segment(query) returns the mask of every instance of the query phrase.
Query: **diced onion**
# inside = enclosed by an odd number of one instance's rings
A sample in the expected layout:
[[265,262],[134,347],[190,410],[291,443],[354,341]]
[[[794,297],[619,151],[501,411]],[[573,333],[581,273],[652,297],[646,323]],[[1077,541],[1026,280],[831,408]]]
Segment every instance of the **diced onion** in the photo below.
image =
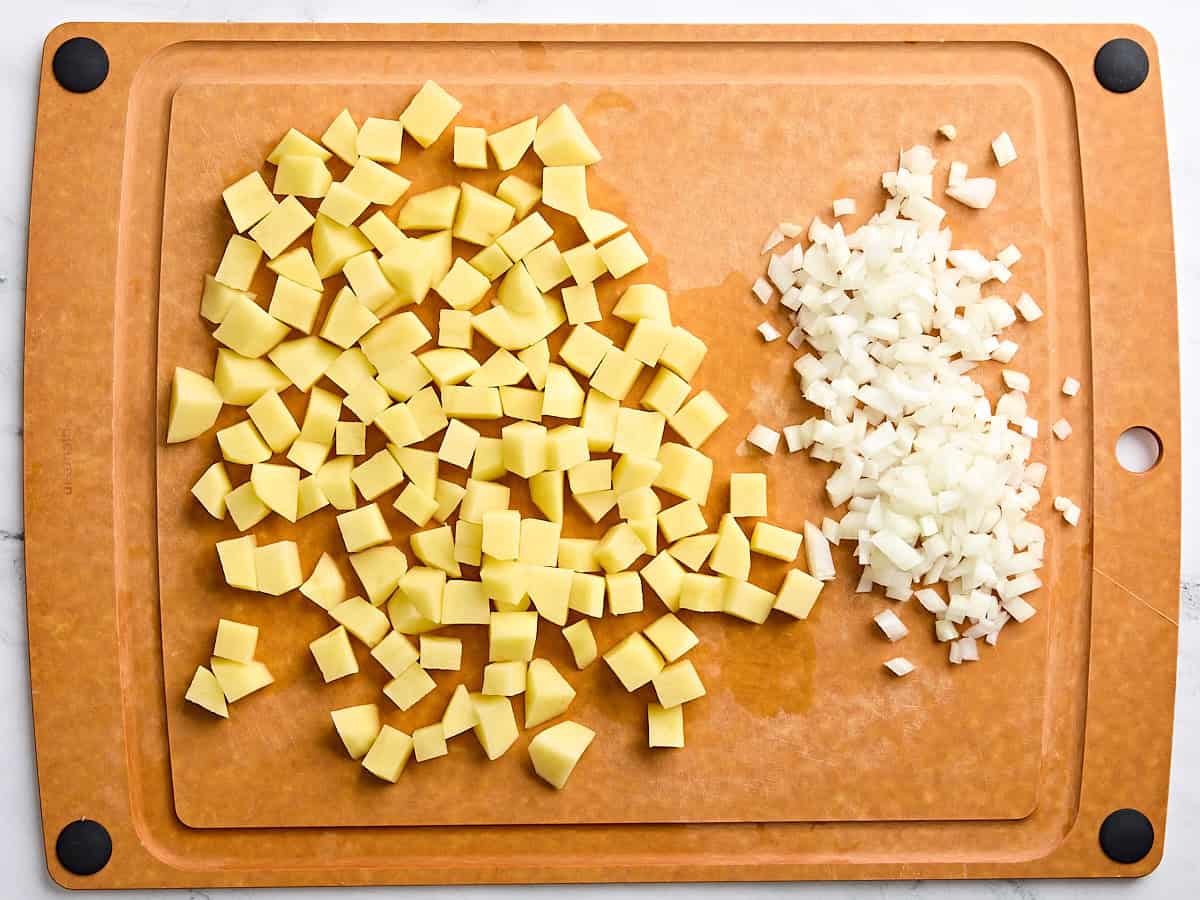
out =
[[903,677],[914,671],[915,667],[909,660],[903,657],[894,657],[884,662],[884,667],[888,669],[892,674],[898,677]]
[[874,621],[889,641],[895,642],[908,635],[908,629],[894,612],[888,608],[874,616]]
[[947,123],[939,126],[938,133],[944,138],[949,141],[955,140],[957,136],[957,129],[955,125]]
[[1055,437],[1061,440],[1066,440],[1072,434],[1073,430],[1069,422],[1064,418],[1060,418],[1051,425],[1051,430]]
[[769,343],[780,338],[781,334],[774,326],[767,322],[763,322],[758,325],[756,329],[764,341]]
[[1072,377],[1068,377],[1064,379],[1061,389],[1062,393],[1067,396],[1072,397],[1077,395],[1081,386],[1079,381]]
[[992,149],[998,166],[1004,167],[1014,161],[1018,158],[1013,142],[1007,132],[1003,132],[992,141]]

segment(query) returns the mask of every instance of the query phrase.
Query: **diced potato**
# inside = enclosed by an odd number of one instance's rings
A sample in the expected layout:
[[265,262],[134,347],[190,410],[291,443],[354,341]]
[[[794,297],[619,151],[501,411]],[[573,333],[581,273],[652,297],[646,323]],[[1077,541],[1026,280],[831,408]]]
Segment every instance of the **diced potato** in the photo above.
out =
[[449,271],[454,260],[453,237],[450,229],[444,229],[422,236],[417,240],[425,245],[432,251],[432,271],[431,284],[438,284]]
[[567,603],[569,609],[597,619],[603,615],[606,584],[604,577],[575,570],[572,574],[570,593]]
[[341,408],[341,400],[335,394],[315,387],[309,395],[309,401],[301,428],[300,440],[327,445],[332,443]]
[[605,452],[611,449],[616,429],[616,418],[620,403],[594,389],[588,391],[582,413],[581,426],[587,434],[589,450],[593,452]]
[[442,479],[438,479],[434,496],[436,507],[433,514],[434,519],[440,522],[445,522],[456,510],[465,494],[465,488],[455,483]]
[[499,661],[530,661],[533,657],[534,645],[536,641],[538,614],[534,612],[492,612],[489,624],[489,660],[494,662]]
[[452,237],[485,247],[493,243],[509,228],[515,216],[515,209],[502,200],[465,182],[461,187],[461,196],[452,228]]
[[570,646],[576,666],[580,670],[584,669],[597,658],[598,652],[595,639],[587,620],[580,620],[575,623],[562,629],[562,634]]
[[745,581],[749,576],[750,564],[750,547],[749,542],[734,516],[726,513],[722,518],[718,526],[717,533],[718,540],[709,557],[708,564],[715,572]]
[[694,501],[685,501],[668,508],[657,515],[659,527],[666,541],[673,543],[691,535],[699,534],[707,530],[708,524],[698,503]]
[[417,557],[430,566],[441,569],[449,575],[457,578],[461,576],[461,569],[454,557],[454,540],[452,531],[448,525],[442,527],[418,532],[410,536],[410,545]]
[[674,372],[686,381],[690,381],[698,369],[707,352],[707,346],[698,338],[680,326],[675,326],[671,337],[659,360],[660,365]]
[[341,456],[350,456],[365,455],[366,437],[366,425],[361,422],[345,422],[339,421],[336,426],[335,433],[335,454]]
[[619,348],[612,346],[607,349],[603,358],[590,380],[591,387],[619,402],[624,400],[636,381],[642,369],[642,363]]
[[331,154],[316,142],[297,130],[291,127],[266,158],[267,162],[277,165],[283,157],[295,155],[310,155],[325,161],[331,158]]
[[679,608],[696,612],[718,612],[723,611],[724,585],[720,577],[687,572],[681,578],[679,602]]
[[520,514],[515,510],[494,510],[482,514],[482,552],[498,560],[517,560],[519,552]]
[[432,381],[432,376],[413,354],[406,354],[389,364],[387,369],[379,373],[377,380],[396,401],[407,401]]
[[465,495],[460,508],[460,516],[463,520],[482,525],[484,514],[490,511],[507,509],[510,498],[510,490],[507,485],[470,478],[467,483]]
[[298,499],[297,518],[301,519],[313,513],[330,505],[328,499],[320,488],[314,475],[310,475],[301,479],[298,486]]
[[479,432],[475,429],[459,420],[454,420],[449,424],[438,452],[439,459],[464,469],[469,467],[480,437]]
[[565,712],[577,693],[566,680],[547,659],[533,659],[529,664],[526,675],[525,702],[525,728],[535,727]]
[[612,487],[612,461],[608,459],[595,459],[579,463],[569,469],[567,473],[571,491],[575,496],[601,491],[609,491]]
[[588,240],[594,244],[602,242],[626,229],[627,225],[623,220],[609,212],[595,209],[590,209],[578,217],[579,224]]
[[663,669],[665,664],[662,657],[652,644],[639,632],[634,632],[603,655],[604,659],[627,691],[635,691],[647,684]]
[[548,240],[523,257],[522,263],[528,270],[539,291],[548,292],[571,276],[556,242]]
[[684,659],[667,666],[654,676],[652,681],[660,704],[665,708],[672,708],[705,695],[706,691],[691,661]]
[[440,347],[467,350],[471,349],[473,341],[473,336],[471,324],[471,315],[468,310],[450,309],[440,310],[438,329],[438,343]]
[[398,118],[405,129],[423,148],[427,148],[436,141],[461,109],[462,104],[434,82],[427,80]]
[[628,520],[628,524],[643,544],[645,553],[652,555],[657,553],[657,542],[658,532],[656,520],[652,514],[649,518]]
[[615,278],[621,278],[648,263],[648,257],[631,232],[625,233],[601,245],[598,249],[599,254],[609,273]]
[[672,328],[669,324],[656,319],[644,318],[637,321],[625,344],[625,351],[646,365],[651,366],[656,365],[672,336]]
[[233,703],[273,683],[273,677],[265,664],[260,661],[238,662],[214,657],[210,661],[210,667],[228,703]]
[[787,562],[795,561],[803,540],[803,534],[764,522],[757,522],[751,537],[751,551]]
[[602,318],[594,286],[590,283],[566,286],[562,290],[562,296],[569,324],[575,326],[598,321]]
[[547,381],[550,355],[546,339],[542,339],[521,350],[517,355],[518,359],[527,369],[530,379],[536,389],[544,391]]
[[767,499],[766,495],[767,481],[765,473],[732,473],[730,484],[730,514],[736,517],[759,517],[767,515]]
[[443,620],[443,611],[445,587],[447,583],[446,572],[435,567],[414,567],[402,575],[398,582],[398,588],[411,603],[420,615],[433,622],[440,624]]
[[541,732],[530,742],[529,751],[535,772],[542,778],[557,789],[563,788],[582,755],[595,737],[595,732],[573,721],[564,721]]
[[498,244],[493,243],[471,257],[468,264],[487,279],[489,283],[504,274],[512,266],[512,262]]
[[185,695],[185,700],[194,704],[222,718],[228,718],[228,709],[225,697],[216,678],[210,670],[202,666],[198,666]]
[[522,612],[528,609],[530,604],[527,598],[528,578],[528,566],[515,561],[498,560],[491,557],[484,557],[480,569],[480,581],[484,596],[494,602],[497,611],[508,612]]
[[[481,583],[476,581],[460,580],[451,580],[446,583],[443,601],[441,622],[446,625],[487,625],[490,621],[490,608]],[[469,522],[456,524],[471,526]]]
[[297,520],[300,472],[293,466],[257,463],[252,466],[251,475],[251,484],[255,493],[266,506],[290,522]]
[[288,326],[272,317],[246,294],[239,294],[232,297],[224,318],[213,334],[213,338],[242,356],[257,358],[266,354],[288,334]]
[[[529,478],[546,469],[547,447],[547,431],[544,426],[532,422],[518,421],[505,426],[501,430],[502,448],[504,463],[507,470],[525,478]],[[487,553],[486,522],[485,518],[485,551]]]
[[526,672],[528,665],[525,661],[491,662],[484,667],[482,693],[486,695],[509,697],[524,693],[526,689]]
[[605,580],[607,591],[609,611],[613,615],[621,615],[640,612],[644,609],[644,603],[641,580],[637,572],[622,571],[606,575]]
[[507,697],[479,694],[471,694],[471,700],[477,719],[474,729],[476,736],[489,759],[494,760],[503,755],[516,740],[519,734],[511,703]]
[[358,705],[331,711],[332,721],[337,732],[352,759],[360,759],[365,756],[380,733],[381,725],[378,708],[375,704]]
[[[333,507],[340,510],[353,510],[357,504],[356,489],[350,477],[354,461],[352,457],[340,457],[320,465],[315,475],[318,485]],[[299,442],[292,446],[294,450]]]
[[454,348],[439,348],[419,354],[418,358],[433,376],[435,382],[439,388],[460,384],[479,368],[479,363],[466,351]]
[[561,626],[566,624],[569,599],[573,581],[573,573],[569,570],[556,568],[552,566],[527,564],[527,586],[529,598],[540,616],[554,624]]
[[617,498],[616,492],[612,490],[573,494],[573,498],[593,523],[597,524],[616,506]]
[[591,378],[613,344],[611,339],[586,325],[579,325],[574,328],[560,349],[559,356],[566,365],[586,378]]
[[673,418],[683,404],[690,390],[690,385],[674,373],[666,369],[659,369],[644,393],[640,402],[643,407],[660,413],[668,417],[674,427]]
[[595,550],[595,559],[607,573],[621,572],[629,568],[644,552],[644,546],[641,540],[627,523],[623,522],[608,529]]
[[211,516],[219,520],[224,519],[227,513],[226,498],[232,490],[232,486],[223,463],[219,461],[209,466],[193,486],[191,492]]
[[225,460],[232,463],[246,465],[263,462],[271,457],[271,451],[248,420],[244,420],[217,432],[217,441]]
[[436,684],[432,677],[418,664],[414,664],[406,669],[401,675],[394,678],[384,686],[383,693],[402,711],[407,711],[436,688]]
[[467,379],[467,383],[472,386],[495,387],[515,385],[523,379],[527,373],[527,369],[516,356],[504,349],[498,349]]
[[553,235],[553,229],[539,212],[527,216],[498,237],[496,242],[507,258],[516,263],[550,239]]
[[694,448],[700,448],[715,431],[729,416],[709,391],[701,391],[678,410],[670,419],[670,426]]
[[657,459],[626,452],[620,457],[613,471],[613,488],[619,496],[642,487],[650,486],[654,484],[661,470],[661,464]]
[[421,728],[415,729],[412,735],[413,749],[414,756],[418,763],[447,755],[448,751],[445,734],[442,723],[438,722]]
[[382,210],[378,210],[362,222],[359,228],[362,234],[380,254],[385,254],[409,239]]
[[793,568],[788,573],[776,597],[773,608],[799,619],[807,619],[823,587],[823,582],[806,573]]
[[586,242],[563,252],[563,259],[577,285],[584,286],[589,285],[607,272],[603,261],[595,247],[592,243]]
[[[433,247],[416,240],[408,240],[386,252],[379,260],[379,267],[395,290],[394,302],[399,305],[422,302],[434,283],[436,258]],[[364,338],[361,345],[378,369],[383,361],[374,357]],[[406,352],[416,348],[409,347]]]
[[310,289],[319,291],[323,289],[322,280],[309,249],[301,246],[286,252],[267,263],[268,268],[278,275]]
[[[222,396],[216,385],[206,377],[182,367],[176,367],[173,376],[168,416],[167,443],[175,443],[190,440],[209,430],[215,422],[223,404]],[[244,301],[253,305],[253,301]]]
[[355,674],[360,670],[345,627],[340,625],[333,630],[309,643],[309,648],[326,684],[346,676]]
[[479,565],[482,557],[482,526],[459,518],[454,525],[455,533],[454,556],[457,562],[469,565]]
[[272,451],[276,453],[285,452],[300,433],[300,429],[276,390],[272,389],[262,394],[258,399],[247,408],[247,413],[260,434]]
[[536,474],[529,479],[529,490],[531,499],[536,507],[549,519],[560,524],[563,517],[563,473],[559,471],[547,471]]
[[[431,387],[426,387],[412,396],[406,404],[411,413],[421,441],[436,434],[448,425],[447,413],[439,400],[437,392]],[[406,467],[406,474],[428,492],[432,493],[435,489],[434,481],[422,482],[410,472],[407,471],[407,465],[402,458],[400,463]],[[432,465],[436,465],[436,453],[421,451],[426,453]]]
[[445,670],[456,671],[461,668],[462,654],[462,641],[457,638],[423,635],[420,638],[420,666],[427,670]]
[[463,385],[451,385],[444,388],[442,394],[442,407],[446,416],[450,418],[459,418],[493,420],[501,418],[503,414],[498,388],[474,387]]
[[561,365],[550,364],[547,369],[545,385],[545,396],[543,402],[543,415],[569,419],[579,418],[584,409],[584,392],[568,369]]
[[345,262],[342,272],[360,303],[379,317],[384,316],[402,302],[380,266],[378,259],[373,251],[367,251],[350,258]]
[[400,675],[418,660],[419,652],[409,639],[398,631],[390,631],[387,636],[371,649],[370,654],[393,677]]
[[445,739],[449,739],[473,728],[479,721],[470,693],[465,686],[460,684],[456,688],[443,715],[441,722]]
[[420,634],[435,630],[441,627],[440,623],[434,622],[420,615],[412,604],[405,596],[402,591],[397,590],[387,602],[387,614],[393,628],[402,634],[409,635]]
[[503,461],[503,451],[501,439],[481,436],[476,446],[471,469],[471,478],[481,482],[494,481],[502,477],[506,472]]
[[642,486],[618,495],[618,509],[620,517],[628,521],[639,520],[654,520],[661,509],[661,503],[653,489],[648,486]]
[[401,577],[406,573],[408,566],[407,558],[402,550],[393,546],[383,545],[350,555],[350,562],[372,605],[379,606],[395,591]]
[[369,647],[373,647],[383,639],[391,628],[387,615],[361,597],[351,597],[329,611],[330,616],[338,623],[345,626],[348,632]]
[[515,168],[533,143],[538,122],[538,118],[534,116],[491,134],[485,140],[490,148],[500,170],[505,171]]
[[457,167],[472,169],[484,169],[488,168],[487,155],[487,134],[485,129],[476,127],[456,126],[453,135],[453,162]]
[[216,548],[225,581],[229,586],[245,590],[257,590],[257,579],[254,564],[254,554],[258,539],[253,535],[247,535],[243,537],[217,542]]
[[302,391],[309,391],[340,354],[336,347],[313,336],[283,342],[268,353],[271,361]]
[[[643,319],[654,319],[670,324],[671,320],[668,296],[662,288],[652,284],[635,284],[629,286],[623,293],[612,311],[615,317],[634,324]],[[690,375],[684,375],[685,380],[690,379]]]
[[279,195],[289,195],[308,198],[321,198],[326,195],[332,185],[332,176],[324,162],[317,157],[309,156],[286,156],[281,159],[276,172],[272,193]]
[[359,156],[379,162],[399,163],[402,153],[403,126],[399,121],[374,117],[369,117],[364,122],[356,137],[356,151]]
[[702,505],[706,503],[713,470],[712,460],[695,449],[674,443],[664,443],[658,453],[658,462],[663,466],[653,485],[682,499],[694,499]]
[[523,388],[519,388],[505,385],[499,388],[501,404],[504,415],[517,419],[533,422],[540,422],[542,415],[542,409],[544,394],[540,391]]
[[385,723],[362,762],[363,768],[380,779],[392,783],[397,782],[412,753],[414,740],[407,734]]
[[271,260],[279,255],[314,224],[315,219],[295,197],[288,196],[249,231],[250,236]]
[[406,404],[396,403],[374,416],[372,423],[383,433],[390,443],[398,449],[417,442],[421,440],[421,431],[412,412],[412,408]]
[[244,232],[261,220],[274,210],[277,204],[261,175],[258,171],[253,171],[226,188],[222,193],[222,198],[238,232]]
[[391,533],[377,504],[372,503],[337,516],[337,523],[347,551],[353,553],[391,541]]
[[628,408],[618,409],[616,428],[612,450],[616,453],[625,454],[632,454],[652,459],[656,457],[660,448],[666,421],[665,417],[660,413]]
[[248,481],[226,494],[226,507],[235,526],[240,531],[244,531],[256,525],[270,514],[270,510],[256,494],[251,483]]
[[685,746],[683,721],[683,706],[679,705],[668,709],[657,703],[652,702],[648,704],[648,745],[652,748],[681,748]]
[[662,551],[640,570],[641,577],[655,592],[671,612],[678,611],[683,578],[686,570],[666,551]]
[[542,295],[527,266],[522,262],[517,262],[506,274],[501,282],[497,294],[497,301],[514,316],[535,314],[542,305]]
[[[220,323],[224,318],[230,306],[236,298],[244,298],[253,301],[256,295],[245,291],[234,290],[218,281],[211,275],[205,274],[200,310],[201,317],[212,323]],[[258,245],[254,245],[256,252]]]
[[300,592],[324,610],[331,610],[346,598],[346,583],[333,558],[327,553],[322,553],[306,582],[300,586]]
[[[371,203],[386,206],[393,206],[408,189],[412,183],[408,179],[366,157],[358,159],[344,181],[345,186]],[[366,233],[365,222],[362,230]]]
[[568,165],[566,166],[547,166],[543,168],[542,195],[542,203],[551,208],[559,210],[573,216],[585,214],[589,208],[586,181],[586,169],[580,165]]
[[348,109],[343,109],[324,132],[321,137],[321,143],[346,163],[352,166],[356,163],[358,156],[356,145],[358,133],[358,127]]
[[323,215],[318,215],[313,226],[312,243],[312,255],[318,272],[321,278],[327,278],[340,272],[348,259],[372,248],[372,242],[357,228],[344,226]]
[[589,165],[600,160],[601,156],[570,108],[564,104],[557,108],[536,127],[533,150],[546,166],[568,165]]
[[221,618],[219,618],[212,656],[220,658],[241,662],[250,662],[254,657],[259,632],[258,627]]
[[518,559],[524,563],[536,566],[555,566],[557,562],[559,541],[561,532],[561,523],[529,518],[522,518],[520,524],[520,533]]

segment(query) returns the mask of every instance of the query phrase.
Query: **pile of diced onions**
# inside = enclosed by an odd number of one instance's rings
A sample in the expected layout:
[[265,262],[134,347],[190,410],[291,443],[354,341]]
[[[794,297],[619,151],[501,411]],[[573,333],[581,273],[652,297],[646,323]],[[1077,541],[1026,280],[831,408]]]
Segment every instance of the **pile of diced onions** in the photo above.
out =
[[[882,175],[889,196],[882,210],[851,234],[815,218],[804,240],[770,258],[766,279],[755,284],[754,294],[765,304],[777,290],[794,326],[786,342],[801,353],[794,365],[804,397],[823,413],[782,431],[788,448],[837,466],[825,485],[830,503],[844,512],[805,540],[851,541],[862,569],[858,592],[882,588],[888,598],[904,603],[914,599],[935,618],[935,637],[950,644],[950,661],[978,660],[978,639],[994,645],[1008,621],[1026,622],[1036,611],[1024,597],[1039,589],[1045,542],[1044,530],[1026,517],[1039,501],[1047,466],[1029,459],[1038,424],[1027,412],[1028,376],[1015,371],[1005,375],[1006,392],[993,404],[969,373],[987,360],[1011,363],[1020,345],[1001,336],[1019,317],[1011,304],[991,290],[1008,279],[1021,253],[1009,245],[993,259],[975,249],[955,249],[943,208],[933,201],[936,161],[929,148],[917,145],[901,153],[898,170]],[[890,608],[875,618],[887,639],[897,641],[909,631]],[[773,453],[772,430],[760,425],[748,440]],[[1033,299],[1023,293],[1017,309],[1028,322],[1042,315]],[[800,235],[800,228],[784,225],[767,242],[771,246]],[[903,658],[901,666],[887,666],[899,676],[912,670]],[[840,200],[836,216],[851,208]],[[774,329],[759,332],[769,342]]]

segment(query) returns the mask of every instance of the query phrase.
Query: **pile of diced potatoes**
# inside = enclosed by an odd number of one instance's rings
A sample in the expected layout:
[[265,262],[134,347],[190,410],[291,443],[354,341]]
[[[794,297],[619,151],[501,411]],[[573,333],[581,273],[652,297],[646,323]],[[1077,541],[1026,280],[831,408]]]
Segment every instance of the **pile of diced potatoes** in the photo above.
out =
[[[689,653],[700,641],[677,613],[721,613],[762,624],[773,609],[803,620],[822,585],[797,567],[771,589],[748,582],[752,552],[793,563],[802,544],[800,533],[759,520],[748,538],[739,519],[767,515],[767,476],[737,472],[730,480],[730,510],[712,529],[705,513],[715,466],[702,447],[728,416],[714,395],[692,387],[707,346],[672,318],[666,291],[649,283],[626,283],[610,313],[630,326],[621,345],[590,326],[603,318],[595,284],[635,273],[648,259],[624,221],[588,204],[587,171],[601,156],[568,106],[490,134],[480,127],[453,128],[453,162],[462,168],[512,170],[531,148],[542,163],[540,185],[507,174],[491,194],[464,182],[405,197],[411,182],[397,171],[405,133],[424,149],[443,137],[462,105],[439,86],[427,81],[397,119],[369,118],[360,125],[343,110],[317,142],[291,129],[269,154],[273,186],[256,169],[222,194],[235,228],[214,276],[206,276],[200,310],[219,346],[212,378],[177,367],[171,392],[166,442],[188,441],[212,429],[224,405],[244,407],[247,417],[215,434],[221,455],[191,489],[206,511],[244,534],[217,543],[218,562],[229,587],[277,596],[296,590],[328,612],[333,627],[308,645],[326,683],[357,674],[356,641],[389,676],[383,700],[408,711],[435,689],[435,673],[461,671],[462,641],[436,632],[451,625],[488,628],[490,663],[458,684],[442,716],[410,734],[385,723],[376,702],[334,710],[331,719],[350,756],[379,778],[395,782],[413,755],[419,763],[447,754],[447,740],[472,730],[490,759],[502,756],[520,735],[511,697],[523,695],[524,729],[536,728],[567,713],[576,695],[567,677],[537,653],[537,641],[565,640],[580,671],[601,655],[588,620],[643,612],[649,586],[665,614],[603,652],[616,684],[631,692],[653,686],[647,714],[649,747],[684,747],[684,706],[706,693]],[[221,619],[209,667],[199,666],[185,698],[223,718],[230,704],[273,682],[266,665],[254,658],[258,628]],[[344,546],[325,551],[307,571],[293,540],[260,545],[251,529],[272,514],[294,522],[332,507]],[[528,745],[536,774],[560,789],[595,734],[582,724],[565,719],[539,732]],[[573,216],[587,240],[561,250],[538,204]],[[564,504],[576,503],[596,527],[588,534],[563,534]],[[511,507],[511,487],[522,478],[542,518],[527,518]],[[270,299],[255,297],[248,288],[264,256],[276,278]],[[406,552],[394,539],[382,503],[413,523]],[[436,336],[406,306],[429,302],[439,306]],[[280,395],[294,389],[308,395],[303,421],[297,422]],[[335,154],[350,170],[336,183],[327,164]],[[358,582],[352,589],[337,562],[343,550]],[[655,372],[641,396],[629,396],[647,366]],[[387,446],[368,456],[369,429],[380,432]],[[555,355],[546,338],[565,325],[569,332]],[[473,423],[500,421],[499,437],[483,436]]]

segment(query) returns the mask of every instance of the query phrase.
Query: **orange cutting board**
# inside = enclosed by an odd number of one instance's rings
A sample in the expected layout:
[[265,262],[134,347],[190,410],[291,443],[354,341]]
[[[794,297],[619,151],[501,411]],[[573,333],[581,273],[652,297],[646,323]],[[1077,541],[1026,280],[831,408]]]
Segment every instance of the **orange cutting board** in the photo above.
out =
[[[31,215],[26,368],[26,519],[30,649],[44,827],[52,876],[71,887],[447,882],[1129,875],[1149,871],[1161,855],[1172,719],[1178,566],[1179,450],[1174,278],[1161,90],[1148,34],[1109,27],[702,27],[155,25],[64,25],[49,36],[43,68]],[[790,375],[791,354],[763,346],[752,330],[768,313],[749,298],[764,235],[779,221],[825,214],[832,197],[855,196],[863,219],[881,203],[877,180],[903,144],[933,143],[936,125],[954,121],[962,137],[936,153],[987,169],[990,137],[1007,129],[1021,152],[988,212],[950,211],[957,243],[993,253],[1011,241],[1025,254],[1005,295],[1029,290],[1048,312],[1036,326],[1019,326],[1020,368],[1035,377],[1030,413],[1046,424],[1066,414],[1076,431],[1065,443],[1043,433],[1034,453],[1051,467],[1038,521],[1051,532],[1037,618],[1006,631],[981,664],[954,667],[923,627],[902,645],[919,672],[897,681],[880,667],[896,650],[878,637],[870,616],[890,601],[853,593],[856,565],[841,547],[839,571],[807,623],[771,619],[764,627],[693,615],[708,697],[688,707],[686,752],[644,750],[644,696],[620,692],[601,663],[575,674],[565,643],[545,628],[537,649],[566,671],[580,693],[570,715],[600,733],[562,794],[532,779],[523,738],[491,765],[470,738],[455,741],[447,759],[409,769],[395,788],[376,783],[345,758],[328,723],[328,709],[377,700],[384,673],[361,653],[363,675],[323,686],[305,649],[329,619],[297,594],[275,599],[225,589],[210,548],[234,530],[199,511],[186,490],[217,453],[213,437],[166,448],[161,439],[173,366],[210,371],[215,347],[196,313],[202,274],[213,269],[229,232],[219,191],[256,165],[288,126],[317,136],[343,106],[362,116],[395,116],[424,79],[434,78],[465,104],[457,123],[495,128],[569,102],[605,155],[588,177],[592,202],[627,219],[651,258],[645,270],[599,288],[605,311],[629,282],[654,280],[670,292],[673,313],[712,348],[695,382],[714,391],[733,416],[706,448],[718,463],[712,497],[724,497],[730,471],[767,471],[773,521],[793,527],[829,514],[822,489],[830,467],[801,456],[748,454],[742,440],[756,421],[781,425],[808,417]],[[181,702],[192,670],[206,659],[218,616],[256,623],[276,685],[237,704],[227,724]],[[93,93],[66,93],[50,71],[55,49],[76,34],[98,39],[110,57],[109,78]],[[1096,48],[1121,33],[1151,49],[1147,83],[1124,96],[1103,90],[1091,71]],[[113,837],[113,858],[96,875],[71,875],[53,853],[60,829],[79,817],[99,821]],[[1120,866],[1101,852],[1096,833],[1110,811],[1140,809],[1159,835],[1148,857]],[[414,192],[456,179],[493,189],[501,174],[453,169],[448,137],[400,162]],[[268,519],[259,540],[298,539],[306,572],[339,539],[330,510],[295,526]],[[1118,434],[1134,424],[1152,428],[1164,445],[1160,463],[1140,476],[1121,470],[1112,451]],[[435,720],[458,679],[442,677],[432,698],[386,720],[407,731]],[[657,616],[652,598],[644,615],[595,622],[601,649]],[[1079,528],[1068,529],[1048,507],[1052,494],[1072,496],[1085,510]],[[486,657],[480,629],[463,629],[467,683]],[[409,533],[388,495],[380,500],[398,539]],[[755,564],[755,581],[778,583],[784,567]],[[1086,385],[1069,403],[1057,391],[1067,374]],[[565,533],[588,534],[581,518],[567,518]]]

